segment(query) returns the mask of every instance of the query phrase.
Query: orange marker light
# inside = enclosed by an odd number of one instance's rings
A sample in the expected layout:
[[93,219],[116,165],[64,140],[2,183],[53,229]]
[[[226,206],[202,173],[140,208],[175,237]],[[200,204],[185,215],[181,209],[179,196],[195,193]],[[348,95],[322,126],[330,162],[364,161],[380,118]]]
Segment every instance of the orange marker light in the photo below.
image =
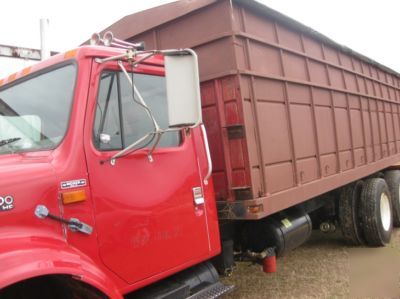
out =
[[263,211],[263,206],[262,204],[258,204],[256,205],[252,205],[247,207],[249,213],[258,213]]
[[15,80],[17,75],[17,73],[15,73],[11,75],[8,77],[8,82],[11,82]]
[[64,54],[64,59],[74,58],[75,57],[77,53],[77,49],[72,50],[68,51]]
[[1,79],[0,82],[0,86],[3,85],[3,81],[5,80]]
[[28,68],[24,68],[21,73],[22,73],[22,76],[24,76],[30,73],[31,69],[31,67],[26,67]]
[[86,200],[86,195],[85,190],[76,190],[78,191],[73,191],[65,192],[61,194],[62,198],[63,204],[70,204],[78,202],[81,202]]

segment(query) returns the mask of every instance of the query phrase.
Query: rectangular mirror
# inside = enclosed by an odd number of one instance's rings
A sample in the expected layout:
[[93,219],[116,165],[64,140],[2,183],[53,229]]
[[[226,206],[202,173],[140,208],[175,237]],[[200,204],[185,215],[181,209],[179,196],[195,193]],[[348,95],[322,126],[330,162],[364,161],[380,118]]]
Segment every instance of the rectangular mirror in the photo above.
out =
[[165,64],[166,82],[168,107],[169,125],[171,127],[191,127],[198,126],[202,121],[198,66],[197,56],[193,50],[186,49],[183,51],[177,51],[169,53],[165,53]]

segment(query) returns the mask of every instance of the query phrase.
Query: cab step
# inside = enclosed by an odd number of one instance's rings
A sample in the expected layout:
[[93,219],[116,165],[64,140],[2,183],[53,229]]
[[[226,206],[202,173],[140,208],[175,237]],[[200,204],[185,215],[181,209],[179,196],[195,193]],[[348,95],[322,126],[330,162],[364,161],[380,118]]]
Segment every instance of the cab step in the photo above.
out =
[[234,287],[233,285],[225,285],[220,282],[216,282],[216,283],[206,286],[208,287],[203,288],[196,293],[187,298],[188,299],[213,299],[221,297],[221,296],[230,292],[233,291]]
[[234,286],[226,286],[220,282],[218,274],[214,266],[209,262],[203,262],[167,278],[129,294],[125,295],[124,299],[212,299],[217,298],[233,290]]

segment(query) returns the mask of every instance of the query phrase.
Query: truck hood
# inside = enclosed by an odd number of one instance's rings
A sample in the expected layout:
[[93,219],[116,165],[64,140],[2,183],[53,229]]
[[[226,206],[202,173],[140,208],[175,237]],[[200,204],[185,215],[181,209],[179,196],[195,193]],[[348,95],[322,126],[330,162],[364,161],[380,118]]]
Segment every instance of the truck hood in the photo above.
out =
[[[16,219],[22,216],[21,212],[26,212],[29,208],[30,214],[28,215],[32,216],[35,205],[39,202],[47,201],[51,198],[55,205],[57,202],[57,186],[55,173],[51,164],[51,152],[42,152],[38,153],[29,153],[8,155],[0,156],[0,226],[6,225],[5,221],[11,221],[7,215],[13,216],[12,219]],[[5,209],[4,199],[7,197],[9,203],[12,197],[13,202],[12,206],[8,205]],[[13,223],[7,222],[8,226]]]
[[0,156],[0,189],[3,194],[5,188],[14,182],[18,182],[19,186],[24,181],[33,180],[38,174],[43,172],[47,175],[51,173],[51,176],[54,176],[54,172],[52,171],[51,160],[52,160],[50,152],[41,152],[40,154],[36,153],[29,153],[8,155]]

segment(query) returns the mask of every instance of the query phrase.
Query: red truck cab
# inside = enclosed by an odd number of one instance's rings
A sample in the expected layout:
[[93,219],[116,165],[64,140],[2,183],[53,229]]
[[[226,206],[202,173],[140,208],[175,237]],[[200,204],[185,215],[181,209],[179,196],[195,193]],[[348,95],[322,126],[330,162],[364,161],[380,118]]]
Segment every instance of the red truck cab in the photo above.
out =
[[[51,58],[0,81],[0,265],[0,295],[11,298],[17,294],[29,294],[33,297],[73,298],[121,298],[129,293],[180,271],[208,260],[220,252],[218,224],[212,181],[208,180],[210,163],[205,132],[198,124],[183,125],[172,128],[168,116],[183,107],[172,107],[167,95],[163,53],[150,55],[132,51],[129,60],[125,56],[127,50],[98,46],[85,46]],[[217,274],[209,263],[191,272],[206,271],[209,278],[199,283],[216,284]],[[179,288],[189,296],[194,286]],[[160,134],[153,133],[154,119],[157,123]]]

